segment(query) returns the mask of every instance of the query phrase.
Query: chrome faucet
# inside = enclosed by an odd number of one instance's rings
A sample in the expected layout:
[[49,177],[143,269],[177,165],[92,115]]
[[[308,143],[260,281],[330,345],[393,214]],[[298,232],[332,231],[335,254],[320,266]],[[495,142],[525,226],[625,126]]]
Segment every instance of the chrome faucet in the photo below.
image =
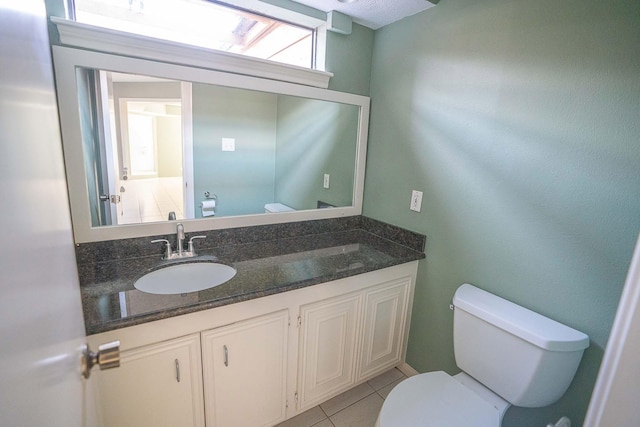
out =
[[177,257],[180,257],[179,258],[183,256],[183,242],[185,238],[184,228],[183,224],[179,223],[177,225]]
[[165,244],[165,254],[162,258],[166,260],[182,258],[195,257],[197,255],[194,249],[194,240],[207,238],[204,236],[194,236],[189,239],[188,244],[188,250],[184,251],[184,245],[185,233],[183,224],[179,223],[177,226],[177,231],[176,235],[177,239],[176,252],[172,251],[171,244],[168,239],[162,239],[152,240],[151,243],[164,242]]

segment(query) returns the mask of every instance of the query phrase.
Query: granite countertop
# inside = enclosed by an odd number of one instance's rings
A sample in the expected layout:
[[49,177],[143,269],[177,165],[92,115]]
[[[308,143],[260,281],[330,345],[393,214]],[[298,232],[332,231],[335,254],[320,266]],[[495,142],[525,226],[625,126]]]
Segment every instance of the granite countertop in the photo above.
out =
[[[425,258],[425,254],[367,231],[358,229],[316,235],[311,239],[307,236],[217,247],[199,251],[197,257],[179,261],[163,261],[157,254],[132,258],[111,260],[78,265],[85,322],[87,334],[93,334],[234,303],[313,285]],[[155,295],[136,290],[133,285],[136,279],[154,269],[177,262],[214,261],[233,266],[237,271],[236,276],[222,285],[201,291],[175,295]]]

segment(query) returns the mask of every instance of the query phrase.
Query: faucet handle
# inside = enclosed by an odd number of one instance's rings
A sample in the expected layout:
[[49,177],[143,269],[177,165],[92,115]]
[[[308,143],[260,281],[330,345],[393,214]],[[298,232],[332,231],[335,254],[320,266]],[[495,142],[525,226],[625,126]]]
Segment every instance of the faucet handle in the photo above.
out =
[[196,239],[204,239],[207,237],[203,235],[198,235],[200,236],[194,236],[189,239],[188,244],[188,251],[192,253],[194,257],[196,255],[194,250],[194,246],[193,241]]
[[165,242],[166,246],[165,247],[165,254],[164,258],[166,259],[170,259],[172,254],[171,246],[170,242],[166,239],[155,239],[157,240],[152,240],[151,243]]

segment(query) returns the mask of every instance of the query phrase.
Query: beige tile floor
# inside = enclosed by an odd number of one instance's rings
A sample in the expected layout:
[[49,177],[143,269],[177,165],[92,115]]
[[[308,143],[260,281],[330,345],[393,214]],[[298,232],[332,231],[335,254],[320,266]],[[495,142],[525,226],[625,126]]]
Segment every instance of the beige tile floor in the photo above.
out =
[[393,387],[407,377],[398,369],[394,368],[325,402],[278,425],[277,427],[373,427],[382,404]]

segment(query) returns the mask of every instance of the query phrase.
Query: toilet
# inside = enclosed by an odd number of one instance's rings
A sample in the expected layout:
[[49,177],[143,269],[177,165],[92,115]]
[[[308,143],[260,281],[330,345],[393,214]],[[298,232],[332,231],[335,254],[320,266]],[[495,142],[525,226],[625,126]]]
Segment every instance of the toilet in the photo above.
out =
[[527,407],[543,407],[555,402],[565,393],[573,378],[590,339],[585,334],[469,284],[463,284],[457,290],[453,299],[454,321],[454,349],[456,364],[463,371],[453,377],[442,371],[420,374],[404,380],[391,391],[381,408],[375,427],[500,427],[505,411],[512,405]]
[[265,213],[291,212],[296,210],[284,204],[280,203],[268,203],[264,205]]

